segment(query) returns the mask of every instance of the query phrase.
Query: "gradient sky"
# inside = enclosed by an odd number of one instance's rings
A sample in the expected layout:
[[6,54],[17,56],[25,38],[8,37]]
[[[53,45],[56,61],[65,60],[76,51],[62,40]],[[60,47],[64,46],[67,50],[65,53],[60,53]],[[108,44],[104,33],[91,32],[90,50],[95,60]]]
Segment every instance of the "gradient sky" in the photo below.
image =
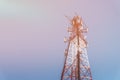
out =
[[120,80],[120,41],[120,37],[119,33],[120,29],[120,1],[118,0],[0,0],[0,80],[60,80],[61,72],[63,67],[64,57],[64,49],[66,48],[66,44],[64,44],[63,39],[65,36],[69,36],[66,30],[69,25],[69,20],[66,19],[65,16],[66,15],[72,18],[75,14],[76,13],[82,16],[83,19],[89,29],[89,31],[87,35],[88,37],[87,39],[89,43],[88,52],[89,60],[91,67],[92,72],[93,80]]

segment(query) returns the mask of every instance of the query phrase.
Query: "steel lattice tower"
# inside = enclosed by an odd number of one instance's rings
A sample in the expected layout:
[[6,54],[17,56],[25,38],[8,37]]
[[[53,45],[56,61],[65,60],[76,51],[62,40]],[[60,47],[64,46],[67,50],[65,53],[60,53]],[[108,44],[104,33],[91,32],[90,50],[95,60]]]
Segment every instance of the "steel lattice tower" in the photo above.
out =
[[68,31],[70,34],[69,38],[67,40],[65,37],[65,42],[68,42],[68,46],[66,50],[65,51],[65,60],[63,70],[61,76],[61,80],[92,80],[92,77],[90,67],[88,58],[87,53],[87,42],[83,33],[87,33],[88,29],[89,28],[84,28],[85,26],[85,24],[83,24],[82,18],[78,16],[74,16],[72,20],[70,20],[71,22],[72,27],[68,27]]

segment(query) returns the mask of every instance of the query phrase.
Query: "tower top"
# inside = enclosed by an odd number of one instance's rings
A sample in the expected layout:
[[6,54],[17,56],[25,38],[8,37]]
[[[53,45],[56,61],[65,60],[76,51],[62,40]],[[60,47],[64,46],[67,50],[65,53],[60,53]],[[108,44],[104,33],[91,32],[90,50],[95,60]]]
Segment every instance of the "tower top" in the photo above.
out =
[[[68,31],[70,34],[69,38],[70,37],[69,41],[70,40],[71,40],[77,36],[78,34],[80,38],[85,41],[85,42],[87,46],[86,36],[83,34],[88,32],[88,29],[84,23],[81,16],[76,15],[70,20],[71,24],[71,27],[68,27]],[[65,40],[65,42],[66,42],[66,41]]]
[[72,26],[75,27],[82,27],[83,24],[82,19],[80,16],[74,16],[71,22]]

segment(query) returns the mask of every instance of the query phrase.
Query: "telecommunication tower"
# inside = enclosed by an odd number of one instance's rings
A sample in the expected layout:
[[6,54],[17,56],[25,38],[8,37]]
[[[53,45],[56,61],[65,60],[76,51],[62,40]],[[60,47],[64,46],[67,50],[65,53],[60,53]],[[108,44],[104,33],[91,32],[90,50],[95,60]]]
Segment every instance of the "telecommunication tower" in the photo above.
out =
[[86,27],[82,20],[82,18],[78,16],[74,16],[72,20],[70,20],[71,22],[71,26],[73,27],[68,27],[68,31],[70,35],[68,39],[66,37],[64,40],[65,42],[69,42],[68,43],[67,49],[65,49],[65,58],[63,70],[61,76],[61,80],[92,80],[91,69],[90,71],[90,66],[87,54],[87,43],[86,39],[84,35],[84,33],[87,33],[88,32],[88,28],[84,28]]

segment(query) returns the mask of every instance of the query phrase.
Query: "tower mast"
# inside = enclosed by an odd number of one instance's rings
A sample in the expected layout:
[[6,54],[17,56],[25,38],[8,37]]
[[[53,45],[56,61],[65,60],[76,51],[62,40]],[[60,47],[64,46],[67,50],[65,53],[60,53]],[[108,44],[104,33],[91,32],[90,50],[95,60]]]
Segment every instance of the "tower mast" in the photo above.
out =
[[68,42],[68,46],[66,50],[65,51],[65,60],[64,65],[61,76],[61,80],[92,80],[92,77],[90,67],[88,58],[87,53],[87,42],[83,33],[87,33],[88,32],[88,28],[84,28],[84,25],[81,17],[77,16],[76,17],[75,15],[71,21],[71,25],[73,26],[68,28],[68,32],[70,33],[69,39],[65,39],[65,42]]

